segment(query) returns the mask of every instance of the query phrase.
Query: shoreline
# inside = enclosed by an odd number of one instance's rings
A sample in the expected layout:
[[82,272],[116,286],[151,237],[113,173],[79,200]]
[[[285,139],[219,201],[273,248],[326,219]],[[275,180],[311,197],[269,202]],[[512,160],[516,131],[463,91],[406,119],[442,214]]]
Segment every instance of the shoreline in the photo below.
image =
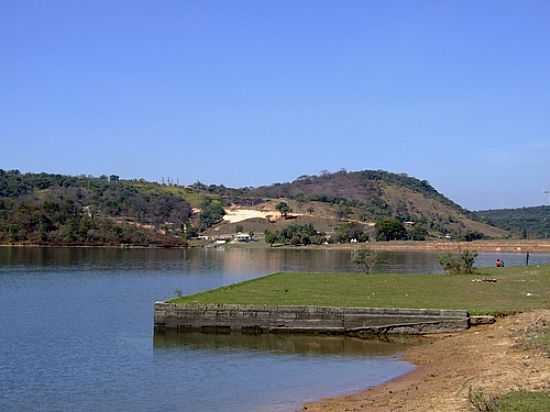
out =
[[[550,240],[539,239],[541,240],[484,240],[468,242],[464,241],[401,241],[375,242],[359,244],[339,244],[298,246],[284,245],[271,247],[261,241],[249,244],[229,244],[222,246],[229,248],[285,250],[347,250],[351,251],[364,248],[385,252],[433,252],[450,253],[468,250],[470,251],[504,253],[550,253]],[[129,245],[125,244],[117,245],[72,245],[20,243],[16,244],[0,244],[0,247],[37,248],[41,247],[48,248],[105,248],[128,249],[182,249],[208,247],[207,245],[191,243],[185,246],[157,245]]]
[[[396,252],[439,252],[448,253],[464,251],[492,252],[517,253],[550,253],[550,240],[538,240],[514,241],[504,240],[500,241],[490,240],[485,240],[468,242],[464,241],[401,241],[375,242],[359,244],[342,244],[322,245],[294,246],[286,245],[273,247],[273,249],[314,250],[354,250],[365,248],[377,251]],[[236,247],[248,247],[239,245]],[[265,248],[270,248],[266,244]]]
[[225,247],[232,248],[253,249],[294,250],[347,250],[351,251],[364,248],[377,251],[430,252],[460,252],[465,250],[482,252],[527,253],[550,253],[550,240],[541,239],[537,240],[483,240],[467,242],[463,241],[378,241],[366,243],[314,245],[303,246],[281,245],[270,246],[264,243],[262,240],[250,243],[230,243],[225,245]]
[[102,248],[109,249],[185,249],[194,247],[196,246],[159,246],[151,245],[153,246],[131,245],[65,245],[43,244],[0,244],[0,248],[7,248],[11,247],[18,248],[89,248],[98,249]]
[[311,412],[367,411],[372,412],[403,410],[410,412],[437,411],[439,412],[472,411],[472,406],[469,399],[470,390],[481,391],[492,396],[498,396],[514,390],[543,391],[550,391],[550,358],[539,352],[522,346],[526,331],[542,322],[550,322],[550,310],[537,310],[497,319],[496,324],[474,327],[464,332],[430,337],[428,342],[407,349],[400,358],[415,365],[414,370],[382,384],[354,393],[327,398],[305,404],[301,410]]

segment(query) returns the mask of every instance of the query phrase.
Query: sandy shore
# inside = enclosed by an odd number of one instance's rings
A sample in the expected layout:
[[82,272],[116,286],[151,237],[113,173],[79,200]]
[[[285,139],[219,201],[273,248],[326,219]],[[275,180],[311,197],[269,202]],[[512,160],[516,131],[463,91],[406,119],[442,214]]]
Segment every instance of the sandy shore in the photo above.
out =
[[522,343],[527,330],[532,330],[543,322],[550,322],[550,310],[540,310],[499,319],[496,324],[473,328],[460,334],[433,337],[429,343],[412,347],[405,352],[403,358],[418,366],[413,372],[382,385],[355,394],[326,399],[304,405],[303,411],[328,411],[332,412],[353,411],[367,411],[371,412],[392,411],[422,412],[429,411],[445,412],[472,411],[468,396],[470,389],[481,390],[490,395],[498,395],[514,390],[541,390],[550,391],[550,358],[541,353],[526,349]]

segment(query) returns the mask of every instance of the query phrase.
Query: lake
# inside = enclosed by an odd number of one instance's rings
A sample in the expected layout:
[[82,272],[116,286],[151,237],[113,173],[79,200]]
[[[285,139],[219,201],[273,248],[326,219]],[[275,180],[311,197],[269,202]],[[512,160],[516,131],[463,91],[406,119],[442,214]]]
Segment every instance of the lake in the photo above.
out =
[[[177,288],[187,294],[244,280],[281,270],[341,271],[356,270],[350,263],[350,251],[329,250],[209,249],[175,250],[151,249],[34,248],[0,247],[0,411],[172,410],[185,411],[293,411],[305,401],[360,389],[383,382],[411,370],[413,366],[398,359],[404,344],[339,337],[208,335],[196,334],[153,336],[153,302],[172,296]],[[383,261],[376,270],[389,271],[435,273],[439,271],[436,253],[382,253]],[[497,256],[505,259],[507,265],[523,264],[524,255],[483,253],[479,257],[478,264],[492,266]],[[532,254],[531,264],[550,263],[550,255]]]

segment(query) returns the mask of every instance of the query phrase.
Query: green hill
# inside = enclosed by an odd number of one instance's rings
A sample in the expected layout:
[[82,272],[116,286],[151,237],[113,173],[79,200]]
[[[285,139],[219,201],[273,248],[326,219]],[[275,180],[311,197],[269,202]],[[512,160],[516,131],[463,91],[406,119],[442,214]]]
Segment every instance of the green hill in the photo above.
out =
[[503,209],[479,211],[475,213],[480,219],[490,224],[511,232],[519,237],[528,238],[550,238],[550,206],[539,206],[537,207],[529,207],[513,209]]

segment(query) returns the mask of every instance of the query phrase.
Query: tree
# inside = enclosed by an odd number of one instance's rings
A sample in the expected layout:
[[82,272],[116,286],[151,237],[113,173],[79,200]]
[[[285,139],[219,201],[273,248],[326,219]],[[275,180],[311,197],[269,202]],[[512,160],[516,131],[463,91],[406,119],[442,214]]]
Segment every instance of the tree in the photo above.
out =
[[202,203],[201,208],[200,219],[200,225],[201,231],[221,221],[225,213],[223,206],[220,201],[212,200],[207,200]]
[[394,240],[403,240],[409,238],[406,230],[402,223],[397,219],[390,218],[392,219],[387,219],[381,220],[376,223],[376,236],[377,240],[389,241]]
[[364,222],[368,222],[368,221],[370,217],[368,213],[366,212],[362,212],[359,217],[360,220]]
[[352,263],[358,266],[366,273],[370,273],[376,264],[378,260],[378,254],[372,250],[366,249],[362,249],[355,251],[352,257]]
[[345,219],[346,218],[351,214],[352,210],[348,205],[344,204],[338,204],[336,207],[336,215],[339,220]]
[[464,251],[461,255],[460,257],[462,261],[462,263],[463,273],[470,274],[474,272],[474,267],[475,261],[478,256],[478,252]]
[[476,231],[471,231],[473,232],[467,232],[463,237],[465,241],[469,241],[480,240],[484,238],[484,234],[480,232]]
[[282,216],[286,218],[288,214],[290,211],[290,209],[287,203],[285,202],[279,202],[276,206],[276,210],[280,212]]
[[314,227],[310,224],[301,225],[293,224],[279,231],[274,231],[266,230],[264,233],[266,243],[273,245],[274,243],[289,244],[296,246],[301,245],[307,246],[313,243],[316,244],[321,244],[324,240],[324,233],[318,233]]
[[448,274],[470,274],[474,273],[475,269],[474,265],[476,260],[478,256],[477,252],[465,251],[458,255],[447,254],[439,257],[439,261],[444,271]]
[[335,231],[336,240],[341,243],[346,243],[354,239],[358,242],[367,242],[369,239],[369,235],[364,231],[364,227],[362,224],[354,223],[343,223],[338,226]]
[[410,239],[412,240],[419,241],[425,241],[428,235],[428,231],[423,227],[417,224],[413,228],[410,233]]
[[264,233],[264,236],[265,242],[271,246],[273,246],[273,244],[277,242],[278,239],[277,232],[269,231],[271,230],[266,229]]
[[[119,244],[123,243],[146,245],[151,242],[182,245],[183,241],[181,233],[191,214],[191,206],[179,196],[135,186],[133,181],[118,180],[117,184],[109,184],[107,176],[96,178],[89,176],[65,176],[59,175],[4,172],[0,171],[0,241],[57,244]],[[163,225],[168,229],[164,233],[158,229]],[[145,183],[154,187],[154,183]],[[114,182],[117,176],[111,178]],[[134,225],[139,222],[142,226]]]

